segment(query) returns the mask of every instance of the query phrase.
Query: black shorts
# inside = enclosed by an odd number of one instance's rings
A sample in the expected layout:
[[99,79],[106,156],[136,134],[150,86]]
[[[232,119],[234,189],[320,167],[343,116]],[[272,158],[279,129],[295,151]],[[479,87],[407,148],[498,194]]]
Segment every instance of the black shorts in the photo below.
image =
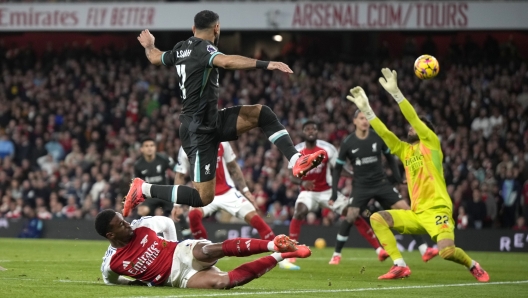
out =
[[359,208],[363,210],[367,207],[368,203],[372,198],[379,202],[382,207],[386,210],[391,209],[391,206],[403,199],[399,193],[396,188],[389,183],[385,178],[380,184],[371,186],[359,185],[353,185],[352,196],[348,207],[355,207]]
[[166,215],[170,215],[170,213],[173,207],[173,203],[163,200],[155,198],[149,198],[140,204],[140,206],[145,206],[149,208],[149,216],[154,216],[155,214],[155,210],[161,207],[164,211],[165,216]]
[[241,106],[226,108],[218,111],[218,116],[216,126],[216,130],[210,133],[197,133],[189,131],[189,123],[181,118],[181,125],[179,130],[182,146],[189,159],[190,167],[190,176],[192,181],[197,182],[206,182],[212,180],[216,175],[216,169],[219,144],[225,141],[230,141],[238,139],[236,126]]

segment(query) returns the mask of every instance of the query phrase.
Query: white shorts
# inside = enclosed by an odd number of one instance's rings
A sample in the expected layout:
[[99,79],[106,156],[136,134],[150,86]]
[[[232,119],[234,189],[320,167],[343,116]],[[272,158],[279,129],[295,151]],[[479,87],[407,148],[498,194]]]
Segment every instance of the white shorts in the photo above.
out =
[[328,205],[328,201],[333,191],[330,189],[324,191],[319,192],[309,191],[302,191],[300,192],[295,204],[297,207],[297,204],[302,203],[307,206],[309,211],[316,211],[320,208],[328,208],[339,214],[342,214],[348,204],[348,198],[338,191],[337,198],[332,207]]
[[213,201],[209,204],[203,207],[202,208],[205,217],[212,215],[215,212],[220,209],[225,210],[233,216],[243,220],[246,215],[251,212],[256,210],[251,202],[250,202],[241,194],[235,189],[231,188],[225,193],[221,195],[215,196]]
[[171,273],[168,279],[165,283],[166,286],[169,286],[181,288],[185,288],[189,279],[198,272],[213,267],[214,264],[201,262],[195,259],[193,254],[193,250],[196,244],[201,243],[211,243],[211,241],[205,240],[186,240],[178,243],[173,256],[173,260],[171,269]]

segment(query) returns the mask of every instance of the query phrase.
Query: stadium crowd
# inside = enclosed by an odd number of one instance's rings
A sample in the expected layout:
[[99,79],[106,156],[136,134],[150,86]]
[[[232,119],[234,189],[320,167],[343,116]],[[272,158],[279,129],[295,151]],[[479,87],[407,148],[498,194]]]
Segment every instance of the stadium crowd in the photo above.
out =
[[[469,41],[464,44],[451,43],[448,56],[440,57],[442,69],[438,78],[422,82],[414,76],[412,66],[419,52],[416,45],[407,44],[402,56],[385,61],[375,60],[354,64],[304,59],[288,52],[283,56],[295,72],[290,76],[261,70],[222,72],[219,107],[241,104],[266,104],[272,108],[289,131],[295,143],[301,142],[300,130],[303,122],[312,118],[320,123],[320,138],[339,147],[343,138],[355,129],[351,120],[357,107],[344,99],[350,88],[359,84],[365,88],[376,114],[400,137],[405,137],[408,125],[397,107],[377,82],[381,65],[397,69],[401,89],[418,111],[434,122],[443,147],[446,182],[452,199],[458,228],[509,228],[526,229],[528,214],[528,68],[511,43],[500,45],[490,37],[482,46]],[[108,48],[95,52],[89,48],[66,46],[58,50],[50,44],[39,58],[30,47],[7,48],[0,43],[0,160],[0,217],[15,218],[34,213],[41,219],[94,218],[99,211],[108,208],[122,209],[120,199],[127,191],[133,172],[133,163],[139,155],[139,139],[145,136],[155,138],[159,151],[175,158],[180,147],[178,118],[181,108],[176,70],[171,68],[150,66],[141,50],[126,48]],[[298,190],[290,181],[286,163],[278,150],[270,144],[259,130],[254,130],[232,143],[247,181],[267,219],[274,224],[288,224]],[[307,224],[333,225],[340,219],[332,211],[324,210],[307,216]],[[351,194],[352,179],[342,178],[339,185],[345,195]],[[428,40],[422,48],[433,54],[436,46]],[[398,186],[403,197],[408,197],[406,184]]]

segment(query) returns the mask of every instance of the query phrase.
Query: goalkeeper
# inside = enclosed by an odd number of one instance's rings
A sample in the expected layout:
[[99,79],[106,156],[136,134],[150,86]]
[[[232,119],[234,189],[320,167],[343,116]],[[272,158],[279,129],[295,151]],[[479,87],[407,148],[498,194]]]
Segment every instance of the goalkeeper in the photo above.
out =
[[362,87],[356,87],[350,90],[351,95],[347,96],[347,100],[353,101],[365,115],[374,129],[390,149],[392,154],[396,155],[402,160],[406,174],[411,205],[411,210],[390,210],[377,212],[371,216],[371,225],[380,242],[395,264],[387,274],[382,275],[378,279],[395,279],[409,276],[411,272],[397,247],[395,238],[390,229],[395,230],[403,234],[429,234],[438,246],[440,257],[466,266],[474,277],[481,282],[489,282],[489,275],[460,248],[456,247],[454,241],[454,222],[452,216],[452,202],[447,192],[443,172],[442,163],[443,155],[439,139],[435,133],[433,125],[426,119],[418,116],[412,106],[404,97],[397,85],[397,72],[384,67],[382,71],[383,76],[379,80],[384,89],[396,100],[404,116],[411,125],[408,131],[407,142],[402,141],[394,134],[378,119],[369,105],[368,99]]

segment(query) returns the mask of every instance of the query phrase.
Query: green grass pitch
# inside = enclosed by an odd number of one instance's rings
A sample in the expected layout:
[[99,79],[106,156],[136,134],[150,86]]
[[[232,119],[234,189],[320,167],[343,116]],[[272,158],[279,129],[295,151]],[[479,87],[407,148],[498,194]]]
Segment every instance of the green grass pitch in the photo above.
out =
[[[102,258],[109,244],[105,241],[53,240],[34,240],[0,239],[0,266],[7,270],[0,270],[0,297],[220,297],[224,296],[241,297],[269,297],[282,296],[290,298],[295,297],[400,297],[528,297],[528,254],[518,253],[495,253],[469,252],[490,274],[491,282],[487,284],[479,284],[463,266],[442,260],[438,257],[427,263],[422,262],[418,252],[404,253],[405,258],[412,271],[411,278],[387,281],[378,281],[377,277],[390,269],[390,260],[380,264],[372,250],[360,249],[344,249],[342,263],[337,266],[327,265],[332,252],[332,247],[321,250],[312,248],[312,257],[296,262],[303,268],[299,271],[289,271],[277,268],[247,285],[230,290],[201,290],[160,287],[107,286],[103,284],[99,270]],[[224,258],[217,265],[226,272],[246,261],[254,259],[258,256],[243,258]]]

